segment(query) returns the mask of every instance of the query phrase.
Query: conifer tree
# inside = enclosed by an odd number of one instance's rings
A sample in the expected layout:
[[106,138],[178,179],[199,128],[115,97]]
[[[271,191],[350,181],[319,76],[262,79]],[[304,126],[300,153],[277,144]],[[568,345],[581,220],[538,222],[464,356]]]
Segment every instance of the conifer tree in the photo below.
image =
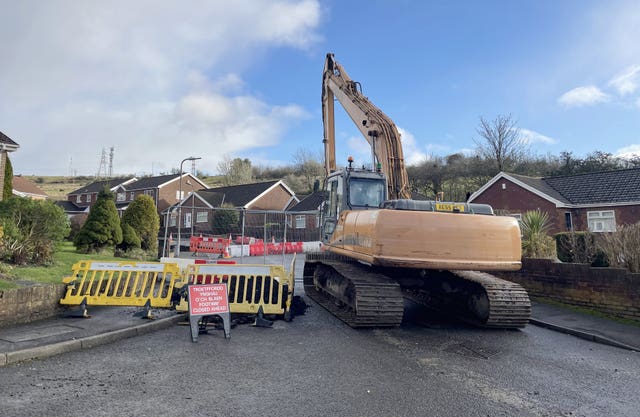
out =
[[147,195],[139,195],[129,205],[123,214],[122,221],[123,227],[126,224],[132,227],[139,239],[143,250],[151,252],[156,252],[158,247],[158,236],[160,225],[159,216],[153,198]]
[[123,236],[120,221],[112,192],[105,188],[98,195],[96,203],[91,207],[89,215],[85,223],[74,239],[74,243],[78,251],[85,253],[96,252],[107,247],[114,247],[122,242]]

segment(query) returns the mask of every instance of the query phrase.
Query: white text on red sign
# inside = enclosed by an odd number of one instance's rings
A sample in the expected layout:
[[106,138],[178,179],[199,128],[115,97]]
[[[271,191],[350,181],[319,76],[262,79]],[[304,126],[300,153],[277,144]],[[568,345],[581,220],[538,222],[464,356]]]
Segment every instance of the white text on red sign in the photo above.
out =
[[206,284],[202,285],[193,285],[189,286],[189,306],[190,314],[203,315],[224,313],[229,311],[226,288],[226,284]]

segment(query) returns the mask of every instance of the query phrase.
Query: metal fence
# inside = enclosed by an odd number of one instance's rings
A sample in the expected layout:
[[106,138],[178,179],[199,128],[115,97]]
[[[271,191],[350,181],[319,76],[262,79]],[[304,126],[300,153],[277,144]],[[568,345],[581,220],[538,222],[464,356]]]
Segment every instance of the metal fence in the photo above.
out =
[[248,210],[229,208],[209,208],[196,207],[182,209],[182,216],[177,212],[166,212],[162,218],[163,224],[160,240],[161,255],[164,256],[179,247],[179,252],[186,252],[193,248],[194,238],[206,238],[215,244],[202,246],[220,248],[214,243],[220,240],[230,240],[233,245],[280,244],[289,244],[295,242],[316,242],[320,239],[319,218],[319,212],[315,211],[303,212],[290,212],[258,210]]

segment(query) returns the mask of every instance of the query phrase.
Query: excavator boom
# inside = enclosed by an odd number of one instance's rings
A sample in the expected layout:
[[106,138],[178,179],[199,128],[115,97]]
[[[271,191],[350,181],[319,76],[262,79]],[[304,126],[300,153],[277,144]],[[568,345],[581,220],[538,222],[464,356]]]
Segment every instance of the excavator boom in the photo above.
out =
[[323,75],[322,102],[323,111],[325,155],[325,170],[327,176],[336,170],[334,98],[338,100],[372,148],[376,160],[387,177],[388,199],[407,199],[412,197],[408,185],[408,177],[405,167],[400,134],[393,121],[357,89],[358,83],[352,80],[342,66],[336,61],[332,53],[328,53],[326,57]]

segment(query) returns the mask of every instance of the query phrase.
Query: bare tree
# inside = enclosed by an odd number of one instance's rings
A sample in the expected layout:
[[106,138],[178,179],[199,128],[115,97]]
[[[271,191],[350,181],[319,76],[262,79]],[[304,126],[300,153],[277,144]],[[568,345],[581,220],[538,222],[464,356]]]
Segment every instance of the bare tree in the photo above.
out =
[[324,167],[322,163],[322,159],[319,153],[315,153],[304,148],[300,148],[294,153],[293,158],[295,165],[295,174],[303,178],[304,184],[308,192],[313,191],[314,183],[317,179],[321,179],[324,175]]
[[223,183],[225,186],[245,184],[252,182],[252,172],[251,161],[248,159],[242,159],[238,158],[232,159],[226,154],[218,164],[218,171],[223,177]]
[[495,162],[498,172],[504,171],[509,169],[528,152],[528,148],[526,141],[522,138],[516,125],[516,121],[512,119],[511,115],[498,115],[494,120],[490,122],[481,117],[480,120],[480,125],[476,130],[481,139],[474,139],[479,155]]
[[428,198],[436,198],[438,194],[443,191],[443,184],[448,179],[447,174],[448,174],[445,160],[442,156],[430,155],[418,164],[407,166],[407,171],[412,191],[423,195]]

